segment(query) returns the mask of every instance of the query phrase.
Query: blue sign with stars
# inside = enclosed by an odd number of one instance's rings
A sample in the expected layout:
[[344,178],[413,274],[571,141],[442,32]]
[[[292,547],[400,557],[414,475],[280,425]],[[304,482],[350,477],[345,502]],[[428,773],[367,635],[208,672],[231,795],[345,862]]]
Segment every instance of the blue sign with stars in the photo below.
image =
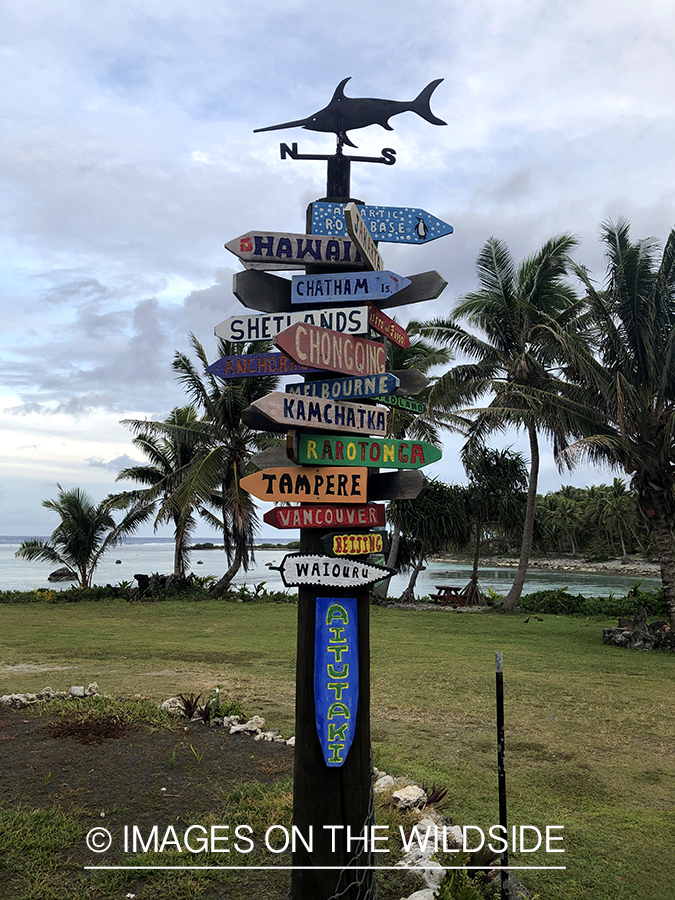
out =
[[[375,241],[417,244],[426,243],[453,232],[453,227],[422,209],[409,207],[394,207],[359,205],[358,209]],[[314,202],[310,204],[311,216],[311,234],[336,236],[348,236],[344,214],[344,203]]]

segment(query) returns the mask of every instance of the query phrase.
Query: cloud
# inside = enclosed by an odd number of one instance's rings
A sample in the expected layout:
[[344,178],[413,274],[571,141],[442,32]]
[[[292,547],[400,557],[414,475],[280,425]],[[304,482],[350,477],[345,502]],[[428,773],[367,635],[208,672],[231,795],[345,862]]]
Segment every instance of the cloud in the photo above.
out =
[[95,457],[91,457],[85,460],[86,464],[91,467],[107,469],[118,473],[121,469],[133,467],[143,464],[138,460],[134,459],[127,454],[123,454],[106,462],[101,458]]

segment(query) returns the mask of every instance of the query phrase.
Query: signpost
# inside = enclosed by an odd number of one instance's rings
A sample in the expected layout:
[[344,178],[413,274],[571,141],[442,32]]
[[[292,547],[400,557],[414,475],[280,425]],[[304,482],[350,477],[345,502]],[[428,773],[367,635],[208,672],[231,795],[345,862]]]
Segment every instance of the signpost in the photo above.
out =
[[369,314],[369,322],[370,326],[399,346],[407,349],[410,345],[410,340],[408,335],[404,328],[399,325],[370,302],[368,306]]
[[345,437],[328,437],[324,435],[301,433],[289,431],[287,438],[287,450],[292,459],[302,465],[322,465],[365,466],[370,468],[397,469],[417,469],[438,461],[442,455],[441,449],[422,441],[366,437],[353,438]]
[[383,344],[361,338],[332,331],[308,324],[296,324],[282,332],[275,338],[275,343],[282,351],[301,364],[308,365],[321,369],[356,376],[383,374],[386,370],[386,352]]
[[332,532],[322,538],[322,545],[325,554],[329,556],[360,556],[386,552],[388,544],[386,531],[361,534],[354,534],[338,532]]
[[398,471],[374,474],[369,477],[369,500],[379,501],[395,499],[415,499],[423,493],[426,487],[427,480],[423,473],[417,470]]
[[319,397],[332,400],[347,399],[365,399],[388,394],[400,387],[400,379],[392,373],[383,373],[385,374],[362,377],[300,382],[286,385],[285,389],[286,393],[303,396]]
[[[374,240],[381,242],[388,242],[418,244],[426,243],[453,232],[452,226],[422,209],[410,207],[394,207],[359,205],[359,211]],[[309,205],[312,234],[343,236],[348,235],[343,203],[314,202]]]
[[360,528],[381,527],[385,525],[385,507],[380,504],[369,503],[356,506],[327,506],[317,505],[294,507],[278,507],[263,514],[263,520],[268,524],[279,529],[323,529],[339,527],[348,528]]
[[365,467],[356,469],[330,468],[289,467],[265,470],[243,477],[239,483],[241,488],[259,499],[275,502],[310,502],[347,504],[356,503],[365,503],[367,499],[367,471]]
[[282,376],[316,372],[320,370],[300,365],[283,353],[265,353],[223,357],[206,368],[208,372],[221,378],[228,379],[249,377]]
[[215,334],[225,340],[235,342],[246,342],[260,340],[271,340],[286,329],[297,323],[306,323],[338,332],[350,334],[363,334],[368,332],[370,315],[367,306],[301,311],[263,315],[248,315],[231,317],[218,324],[215,328]]
[[299,397],[279,392],[272,392],[253,402],[249,408],[261,413],[273,422],[289,428],[300,426],[313,427],[320,430],[353,432],[361,434],[386,435],[387,411],[379,407],[337,401]]
[[223,244],[227,249],[240,259],[247,268],[267,269],[272,268],[302,268],[309,265],[341,266],[351,268],[374,268],[361,257],[352,239],[341,237],[315,237],[306,234],[251,231]]
[[396,395],[388,395],[374,398],[379,402],[385,405],[411,412],[417,414],[423,414],[427,409],[426,405],[422,402],[411,399],[407,397]]
[[410,285],[411,280],[387,270],[382,271],[366,271],[358,273],[327,273],[323,275],[293,275],[291,282],[291,304],[340,303],[384,298]]
[[304,585],[324,585],[329,584],[334,588],[350,588],[368,585],[392,576],[396,573],[389,568],[349,558],[340,559],[311,554],[294,553],[285,556],[280,567],[271,567],[280,571],[285,587]]
[[364,260],[367,268],[371,270],[383,270],[384,266],[382,258],[372,237],[364,221],[359,212],[359,207],[355,203],[351,202],[344,206],[344,214],[348,233]]

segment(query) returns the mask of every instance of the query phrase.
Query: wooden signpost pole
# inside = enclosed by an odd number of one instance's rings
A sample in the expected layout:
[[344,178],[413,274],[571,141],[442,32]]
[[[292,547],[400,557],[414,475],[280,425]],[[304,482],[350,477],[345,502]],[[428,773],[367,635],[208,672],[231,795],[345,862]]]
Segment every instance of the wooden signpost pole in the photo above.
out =
[[[296,680],[296,710],[293,818],[294,824],[305,835],[312,829],[315,846],[311,855],[299,841],[293,856],[291,900],[325,900],[339,894],[341,900],[363,900],[374,895],[374,872],[361,870],[343,871],[321,867],[371,866],[374,856],[364,848],[364,829],[374,824],[370,728],[369,590],[365,587],[348,589],[303,585],[299,587]],[[316,729],[314,688],[315,614],[317,597],[356,597],[358,628],[359,693],[356,727],[352,744],[344,764],[338,768],[326,765]],[[339,153],[328,161],[327,197],[338,202],[348,202],[350,198],[350,162]],[[331,530],[313,528],[300,531],[300,552],[306,554],[323,554],[322,540]],[[308,275],[328,270],[307,266]],[[347,845],[348,827],[352,836],[351,846]],[[324,826],[342,826],[336,829],[325,829]]]

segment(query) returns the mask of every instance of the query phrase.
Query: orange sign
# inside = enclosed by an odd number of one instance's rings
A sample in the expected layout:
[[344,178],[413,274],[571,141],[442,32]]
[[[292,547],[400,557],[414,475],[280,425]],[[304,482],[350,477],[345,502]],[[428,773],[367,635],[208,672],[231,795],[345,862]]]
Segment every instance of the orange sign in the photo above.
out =
[[367,467],[361,467],[347,470],[336,467],[293,467],[291,468],[273,468],[249,475],[240,480],[240,487],[259,499],[274,502],[290,502],[295,501],[333,503],[367,503]]

